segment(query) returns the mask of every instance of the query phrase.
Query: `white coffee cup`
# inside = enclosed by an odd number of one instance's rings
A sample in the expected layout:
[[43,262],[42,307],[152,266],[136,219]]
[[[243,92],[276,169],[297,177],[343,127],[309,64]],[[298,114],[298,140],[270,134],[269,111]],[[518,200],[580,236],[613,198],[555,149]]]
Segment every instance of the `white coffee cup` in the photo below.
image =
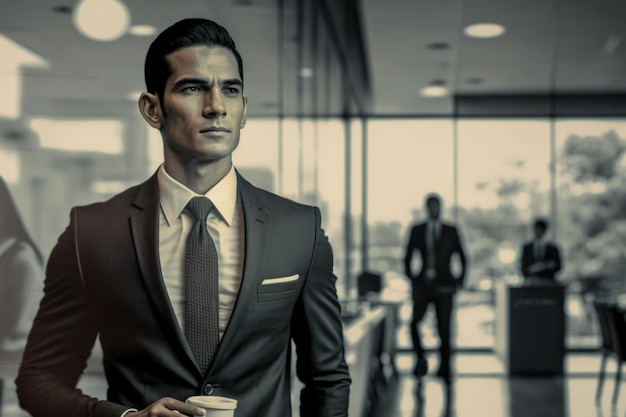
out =
[[193,396],[186,399],[186,403],[202,408],[206,410],[206,417],[234,417],[234,411],[237,407],[237,400],[221,396],[207,395],[202,395],[200,396]]

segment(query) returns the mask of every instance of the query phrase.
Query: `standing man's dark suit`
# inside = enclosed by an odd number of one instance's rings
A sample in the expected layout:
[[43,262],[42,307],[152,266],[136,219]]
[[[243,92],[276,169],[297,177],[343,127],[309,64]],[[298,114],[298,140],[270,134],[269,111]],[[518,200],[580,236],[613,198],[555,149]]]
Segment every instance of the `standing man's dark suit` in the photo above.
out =
[[[241,58],[226,29],[207,19],[183,19],[162,32],[150,45],[145,64],[147,91],[141,95],[138,105],[144,119],[162,134],[165,161],[155,175],[142,184],[129,189],[105,202],[71,209],[70,222],[51,253],[47,267],[44,296],[32,328],[16,384],[21,405],[35,417],[167,417],[203,415],[203,410],[184,402],[187,397],[198,395],[222,395],[238,401],[235,417],[287,417],[291,415],[291,345],[296,342],[298,378],[305,384],[300,396],[301,417],[347,417],[350,378],[344,357],[342,324],[336,290],[331,246],[321,227],[320,210],[293,202],[253,186],[235,172],[232,156],[246,121],[247,98],[244,94]],[[194,200],[215,206],[220,226],[226,222],[217,204],[221,195],[228,195],[237,221],[226,225],[236,238],[223,229],[209,231],[210,215],[191,214],[205,249],[214,241],[214,253],[189,250],[199,237],[181,227],[189,217],[187,209]],[[103,363],[108,385],[106,401],[85,395],[75,388],[98,336],[102,345]],[[181,203],[173,217],[166,217],[171,199]],[[208,282],[219,289],[204,293],[195,290]],[[210,338],[198,342],[194,335],[210,329]],[[208,313],[197,313],[197,306],[209,306]],[[210,361],[205,371],[198,365]],[[221,338],[216,339],[218,321]]]
[[[427,234],[431,232],[429,222],[425,222],[412,227],[406,250],[406,255],[404,261],[406,276],[412,281],[413,315],[411,325],[411,334],[418,361],[415,372],[418,377],[427,372],[427,365],[418,327],[430,303],[435,305],[440,341],[440,366],[437,374],[447,379],[450,375],[450,322],[453,304],[453,296],[457,289],[463,285],[466,268],[466,259],[457,228],[451,225],[443,223],[439,220],[439,197],[429,196],[427,200],[427,207],[436,201],[436,209],[429,208],[430,222],[437,221],[437,231],[433,239],[434,257],[429,252],[430,245]],[[451,268],[451,259],[454,253],[458,254],[462,268],[459,277],[454,277]],[[422,268],[416,273],[412,270],[411,263],[416,252],[420,255],[422,262]],[[433,260],[435,265],[430,264]]]
[[[523,250],[521,262],[521,267],[522,275],[526,278],[534,277],[538,278],[554,280],[556,273],[560,271],[561,267],[560,252],[558,247],[550,242],[546,242],[543,256],[539,255],[537,258],[535,255],[534,246],[534,242],[529,242],[523,246]],[[543,263],[545,266],[531,273],[531,266],[538,263]]]
[[[32,413],[51,416],[103,416],[118,417],[129,407],[142,408],[164,394],[181,399],[205,393],[213,385],[213,393],[238,399],[237,417],[290,416],[289,377],[290,335],[295,340],[299,357],[307,360],[298,363],[298,375],[306,386],[302,396],[303,416],[340,416],[347,403],[349,378],[344,358],[339,306],[336,300],[330,245],[320,228],[319,210],[291,202],[254,187],[239,176],[239,192],[244,210],[246,242],[244,274],[235,308],[208,376],[201,375],[174,315],[161,276],[158,254],[159,191],[155,175],[142,185],[130,189],[107,202],[73,209],[69,226],[52,252],[47,270],[46,293],[30,336],[33,343],[27,349],[18,381],[20,397],[25,400],[32,399]],[[84,396],[74,388],[99,333],[109,388],[107,402]],[[296,280],[267,285],[261,284],[267,279],[298,276]],[[37,406],[46,407],[55,403],[55,409],[37,410]]]

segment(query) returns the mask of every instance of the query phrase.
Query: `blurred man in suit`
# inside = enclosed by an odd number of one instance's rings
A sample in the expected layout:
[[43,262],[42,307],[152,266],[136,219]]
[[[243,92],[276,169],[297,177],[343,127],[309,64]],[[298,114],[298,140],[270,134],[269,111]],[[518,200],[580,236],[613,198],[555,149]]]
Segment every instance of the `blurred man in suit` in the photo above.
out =
[[[247,98],[243,94],[243,66],[233,40],[224,27],[205,19],[183,19],[165,30],[152,42],[145,60],[146,91],[139,99],[139,110],[148,124],[161,132],[165,161],[150,179],[102,203],[72,208],[69,225],[50,254],[43,298],[32,329],[16,384],[21,405],[35,417],[128,417],[204,415],[204,410],[185,403],[185,398],[196,395],[218,395],[237,399],[236,417],[291,416],[291,342],[296,342],[297,374],[304,386],[300,396],[301,417],[347,417],[350,378],[344,357],[342,325],[336,291],[331,246],[322,229],[319,208],[297,204],[251,185],[233,168],[232,156],[246,121]],[[98,336],[101,341],[107,385],[107,400],[87,396],[75,387]]]
[[[453,306],[453,298],[458,288],[462,287],[467,267],[467,262],[457,227],[453,225],[444,223],[440,220],[441,207],[441,198],[436,194],[428,194],[425,200],[425,207],[429,218],[423,223],[415,225],[411,228],[404,261],[405,265],[405,274],[412,282],[413,314],[411,324],[411,333],[417,360],[414,373],[418,378],[428,373],[428,364],[420,337],[419,326],[430,304],[434,304],[437,320],[437,324],[440,341],[440,364],[437,375],[449,381],[451,373],[450,364],[450,323]],[[451,258],[456,253],[459,257],[461,269],[458,276],[454,276],[451,270]],[[412,258],[417,251],[421,258],[421,269],[415,274],[412,269]]]
[[534,236],[533,240],[525,243],[522,248],[521,265],[521,272],[525,279],[539,278],[540,279],[554,280],[556,274],[560,271],[561,267],[560,251],[558,247],[547,239],[546,234],[549,227],[548,220],[541,218],[536,218],[533,224],[533,230]]

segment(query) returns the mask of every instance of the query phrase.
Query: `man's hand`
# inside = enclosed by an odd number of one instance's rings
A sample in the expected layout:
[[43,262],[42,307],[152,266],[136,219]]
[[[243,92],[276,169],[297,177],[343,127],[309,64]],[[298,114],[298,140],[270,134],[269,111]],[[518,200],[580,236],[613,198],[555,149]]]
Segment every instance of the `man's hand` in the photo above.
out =
[[532,274],[537,273],[546,269],[546,266],[543,261],[539,261],[532,264],[528,267],[528,272]]
[[180,413],[187,416],[205,416],[206,413],[204,409],[197,407],[169,397],[165,397],[156,401],[144,409],[126,414],[126,417],[180,417]]

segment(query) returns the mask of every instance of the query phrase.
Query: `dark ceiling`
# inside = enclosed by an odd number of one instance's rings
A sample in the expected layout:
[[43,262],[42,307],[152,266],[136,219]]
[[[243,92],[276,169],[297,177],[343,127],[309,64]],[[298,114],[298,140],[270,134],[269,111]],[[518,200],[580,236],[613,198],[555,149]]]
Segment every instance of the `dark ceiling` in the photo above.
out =
[[[371,115],[450,115],[454,108],[454,96],[498,95],[605,94],[626,93],[626,45],[622,41],[626,33],[626,0],[360,0],[360,16],[371,84]],[[69,11],[77,2],[66,0],[3,1],[0,7],[0,33],[29,49],[47,62],[45,68],[25,67],[21,75],[5,68],[3,76],[23,85],[24,114],[53,116],[98,113],[116,103],[128,101],[127,93],[143,89],[142,71],[144,55],[152,38],[127,35],[113,42],[95,42],[80,35],[72,26]],[[150,24],[161,30],[178,19],[191,16],[205,16],[220,22],[229,29],[244,57],[250,116],[272,116],[278,112],[279,68],[278,40],[279,0],[184,0],[124,0],[131,12],[133,24]],[[473,39],[462,34],[466,24],[495,21],[506,26],[506,34],[494,39]],[[447,86],[451,94],[438,98],[424,98],[419,95],[419,89],[434,82]]]

